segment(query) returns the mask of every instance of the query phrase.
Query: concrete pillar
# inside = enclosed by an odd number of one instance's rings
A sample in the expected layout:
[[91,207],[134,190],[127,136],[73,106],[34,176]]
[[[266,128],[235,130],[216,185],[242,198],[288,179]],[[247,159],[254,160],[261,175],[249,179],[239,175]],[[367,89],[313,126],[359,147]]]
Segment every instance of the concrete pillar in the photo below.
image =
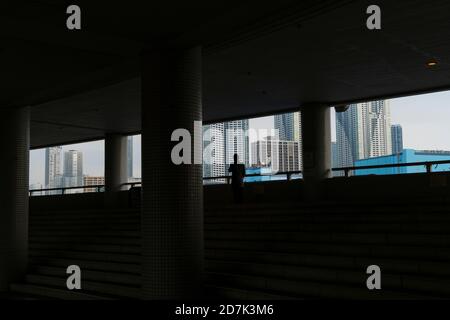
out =
[[0,293],[8,290],[11,283],[19,281],[23,278],[26,272],[28,252],[28,218],[29,152],[30,146],[29,107],[25,108],[0,109],[0,143],[2,150],[2,154],[0,158],[1,177],[0,190]]
[[127,136],[116,134],[107,134],[105,138],[105,190],[106,194],[113,194],[121,190],[124,190],[123,184],[128,182],[127,169]]
[[188,130],[192,137],[192,154],[200,155],[201,161],[202,148],[201,129],[194,134],[194,121],[202,121],[201,49],[197,47],[189,50],[155,50],[144,54],[142,60],[142,167],[143,189],[142,213],[143,263],[143,298],[148,299],[193,299],[201,294],[203,266],[203,201],[202,164],[173,164],[171,158],[171,149],[179,143],[170,141],[174,129],[183,128]]
[[319,104],[309,104],[301,107],[302,119],[302,142],[303,164],[303,172],[305,192],[305,198],[311,200],[315,200],[321,197],[320,184],[323,180],[332,176],[331,167],[331,134],[330,109],[327,105]]

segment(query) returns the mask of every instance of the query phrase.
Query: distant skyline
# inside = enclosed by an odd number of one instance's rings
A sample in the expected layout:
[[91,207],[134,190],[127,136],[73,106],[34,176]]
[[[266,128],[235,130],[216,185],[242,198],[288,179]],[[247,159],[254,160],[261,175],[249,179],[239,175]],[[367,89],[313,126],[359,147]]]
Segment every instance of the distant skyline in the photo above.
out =
[[[90,142],[70,145],[63,146],[63,151],[74,150],[83,152],[84,175],[95,176],[104,176],[104,141],[102,140]],[[39,183],[44,184],[45,178],[45,149],[39,149],[30,151],[30,185]],[[141,140],[141,136],[134,136],[133,143],[133,177],[141,177],[141,147],[140,149]]]
[[[401,124],[403,130],[403,137],[404,147],[409,149],[424,150],[446,150],[450,151],[450,91],[446,91],[436,93],[392,99],[390,99],[391,103],[391,124]],[[82,151],[84,158],[84,174],[92,176],[104,176],[104,141],[96,141],[94,142],[63,146],[63,151],[72,149]],[[30,156],[30,184],[44,183],[45,159],[45,149],[41,149],[31,151]],[[133,147],[133,176],[137,177],[141,177],[141,136],[135,136]],[[269,130],[274,129],[273,116],[269,116],[255,119],[250,119],[249,126],[252,129],[265,129]],[[331,123],[332,141],[336,141],[335,118],[334,108],[331,112]],[[254,137],[250,143],[255,141]]]

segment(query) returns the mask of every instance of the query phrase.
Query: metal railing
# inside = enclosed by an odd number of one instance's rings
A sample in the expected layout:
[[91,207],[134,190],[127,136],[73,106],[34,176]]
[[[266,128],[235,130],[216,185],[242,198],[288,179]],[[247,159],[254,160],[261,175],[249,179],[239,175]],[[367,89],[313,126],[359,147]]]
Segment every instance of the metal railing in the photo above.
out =
[[345,177],[349,177],[350,172],[358,170],[364,170],[388,168],[398,168],[403,167],[420,166],[424,166],[426,169],[426,173],[431,173],[433,165],[437,166],[441,164],[450,164],[450,160],[437,160],[439,161],[416,162],[407,163],[385,164],[377,165],[357,166],[334,168],[331,170],[335,172],[344,171]]
[[69,190],[88,189],[92,189],[97,190],[94,192],[102,192],[102,189],[104,189],[104,185],[87,185],[85,186],[65,187],[55,188],[51,188],[35,189],[29,190],[29,195],[33,197],[33,193],[37,193],[39,192],[41,193],[54,192],[54,194],[66,194],[66,191]]
[[[286,175],[286,180],[288,181],[292,180],[292,176],[294,175],[298,175],[302,173],[302,171],[283,171],[285,172],[280,172],[265,174],[264,173],[260,174],[247,174],[243,177],[245,178],[250,177],[262,177],[269,176],[267,177],[275,176],[279,176]],[[203,179],[204,181],[219,180],[226,180],[226,184],[230,184],[231,182],[232,176],[230,175],[224,175],[226,176],[208,177],[204,177]]]
[[142,187],[142,182],[130,182],[122,184],[122,186],[130,186],[130,189],[136,187],[137,185],[141,185]]
[[[93,190],[95,191],[85,191],[82,193],[95,193],[104,192],[105,188],[105,185],[84,185],[86,186],[65,187],[55,188],[51,188],[35,189],[29,190],[29,195],[32,196],[36,193],[41,193],[41,195],[48,192],[52,194],[48,195],[65,195],[67,190],[77,190],[82,189]],[[125,183],[121,185],[124,186],[130,186],[130,189],[135,187],[138,185],[142,185],[142,182],[128,182],[130,183]]]
[[[330,169],[334,172],[339,172],[344,171],[345,177],[350,177],[350,172],[358,170],[371,169],[394,168],[399,167],[424,166],[427,173],[432,173],[432,166],[437,166],[443,164],[450,164],[450,160],[438,160],[434,161],[420,162],[402,163],[386,164],[377,165],[357,166],[334,168]],[[303,171],[290,171],[288,172],[279,172],[272,174],[248,174],[244,177],[265,176],[269,176],[286,175],[288,181],[291,180],[292,175],[299,174]],[[206,177],[202,179],[207,180],[226,180],[228,185],[231,180],[231,176],[227,175],[228,176]]]
[[[334,172],[340,172],[344,171],[344,177],[350,177],[350,173],[357,170],[361,170],[405,167],[418,166],[424,166],[426,169],[426,173],[432,173],[432,166],[437,166],[443,164],[450,164],[450,160],[438,160],[440,161],[417,162],[406,163],[386,164],[378,165],[356,166],[336,168],[330,169]],[[103,192],[105,187],[104,185],[91,185],[89,186],[55,188],[37,189],[29,190],[29,194],[31,197],[34,193],[53,192],[61,191],[57,194],[65,194],[67,190],[87,189],[96,190],[93,192]],[[302,171],[285,171],[283,172],[279,172],[267,174],[246,174],[244,178],[251,177],[262,177],[281,176],[285,175],[287,181],[290,181],[294,175],[298,175],[302,174]],[[207,177],[203,177],[203,181],[225,180],[227,185],[231,183],[232,175],[224,175],[226,176]],[[122,184],[122,186],[130,186],[130,189],[142,184],[142,182],[130,182]]]

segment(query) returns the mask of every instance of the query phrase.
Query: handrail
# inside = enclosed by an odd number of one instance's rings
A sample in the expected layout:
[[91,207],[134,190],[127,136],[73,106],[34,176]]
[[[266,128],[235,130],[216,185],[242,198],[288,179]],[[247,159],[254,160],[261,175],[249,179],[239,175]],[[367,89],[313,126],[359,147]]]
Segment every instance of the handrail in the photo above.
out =
[[51,188],[35,189],[29,190],[29,195],[31,196],[33,193],[38,192],[57,191],[61,191],[61,194],[65,194],[66,189],[67,190],[86,189],[94,189],[98,190],[95,192],[100,192],[100,189],[105,187],[103,186],[105,185],[85,185],[85,186],[65,187],[55,188]]
[[[106,186],[102,184],[103,185],[89,185],[70,187],[51,188],[33,189],[29,190],[29,194],[31,197],[33,193],[43,192],[52,191],[61,191],[61,194],[65,194],[66,189],[67,190],[82,189],[96,189],[96,192],[101,192],[101,190]],[[130,182],[121,184],[123,186],[131,186],[131,188],[135,187],[137,185],[142,185],[142,182]]]
[[129,187],[133,188],[137,185],[142,185],[142,182],[129,182],[127,183],[123,183],[122,186],[131,186]]
[[[284,171],[282,172],[271,173],[263,174],[246,174],[245,173],[244,178],[249,177],[255,177],[270,176],[285,175],[287,176],[287,180],[290,181],[293,175],[302,173],[302,171]],[[203,177],[203,180],[223,180],[221,179],[227,180],[227,184],[230,184],[232,176],[230,175],[224,175],[226,176],[208,177]]]
[[415,162],[405,163],[384,164],[376,165],[356,166],[336,168],[332,168],[332,171],[344,171],[345,173],[345,177],[349,177],[350,170],[351,171],[367,169],[390,168],[404,167],[415,166],[425,166],[426,168],[426,172],[431,174],[432,170],[432,166],[434,165],[445,164],[450,164],[450,160],[438,160],[434,161]]
[[[450,160],[438,160],[434,161],[417,162],[405,163],[384,164],[376,165],[358,166],[354,166],[335,168],[330,169],[335,172],[344,171],[345,173],[345,177],[349,177],[349,174],[351,171],[367,169],[390,168],[402,167],[417,166],[426,166],[426,173],[432,173],[432,165],[450,164]],[[66,190],[81,189],[96,189],[96,192],[101,192],[101,189],[105,187],[105,185],[88,185],[84,186],[72,187],[55,188],[35,189],[29,190],[30,197],[34,192],[61,191],[64,195]],[[303,172],[301,171],[283,171],[285,172],[280,172],[264,174],[246,174],[245,177],[256,177],[269,176],[286,175],[289,182],[291,180],[293,175],[300,174]],[[232,176],[230,175],[223,175],[225,176],[207,177],[203,177],[203,180],[221,180],[223,179],[227,181],[227,184],[230,184]],[[123,183],[122,186],[131,186],[131,189],[137,185],[142,185],[142,182],[129,182],[127,183]]]

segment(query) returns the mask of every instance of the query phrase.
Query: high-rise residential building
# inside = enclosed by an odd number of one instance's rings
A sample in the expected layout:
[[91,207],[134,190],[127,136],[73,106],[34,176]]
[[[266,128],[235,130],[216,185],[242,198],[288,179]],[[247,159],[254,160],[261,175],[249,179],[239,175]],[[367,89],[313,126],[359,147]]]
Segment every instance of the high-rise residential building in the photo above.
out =
[[83,186],[83,154],[79,151],[72,150],[64,152],[64,187],[74,187]]
[[[61,188],[63,183],[62,178],[62,166],[61,162],[62,152],[62,147],[60,146],[54,147],[46,148],[45,153],[45,188]],[[56,192],[50,191],[46,194],[53,194]]]
[[302,150],[301,127],[301,112],[294,112],[290,113],[287,113],[274,116],[274,126],[275,130],[278,130],[278,139],[281,141],[294,141],[299,143],[299,157],[298,155],[299,163],[299,167],[302,168]]
[[338,158],[337,147],[337,143],[333,141],[331,143],[332,161],[332,168],[334,168],[338,166]]
[[359,144],[358,141],[359,137],[358,132],[358,120],[357,105],[352,105],[344,112],[336,112],[336,149],[337,167],[344,167],[353,165],[354,161],[358,159],[358,148]]
[[249,166],[250,161],[249,150],[249,135],[248,137],[249,124],[249,120],[239,120],[222,123],[211,124],[203,126],[203,177],[215,177],[228,175],[228,168],[230,164],[234,162],[234,154],[238,154],[239,162]]
[[266,139],[257,141],[252,143],[252,165],[258,167],[269,167],[273,173],[278,172],[282,172],[297,171],[301,170],[300,165],[299,153],[300,143],[297,141],[282,141],[272,137],[267,137]]
[[392,144],[392,153],[394,154],[398,154],[402,152],[403,150],[403,135],[402,126],[400,125],[393,125],[391,126]]
[[301,170],[301,156],[300,158],[301,150],[301,146],[299,141],[278,141],[278,153],[279,151],[278,160],[278,171],[284,172],[297,171]]
[[222,176],[226,175],[225,158],[225,123],[215,123],[217,124],[205,125],[203,127],[203,177],[213,177]]
[[[383,100],[381,101],[375,101],[367,103],[363,103],[363,111],[365,111],[364,117],[364,121],[367,125],[365,134],[367,142],[366,143],[366,147],[364,151],[364,158],[375,157],[393,154],[392,153],[391,126],[391,118],[389,100]],[[360,159],[362,158],[363,154],[362,153]]]
[[[105,177],[103,176],[84,176],[83,179],[83,185],[86,186],[104,186],[105,182]],[[86,188],[85,187],[84,192],[95,192],[97,191],[96,188]]]
[[133,136],[128,136],[127,141],[127,174],[128,180],[131,178],[133,178]]
[[278,130],[279,136],[280,141],[301,141],[301,112],[294,112],[292,113],[288,113],[276,115],[274,117],[274,129]]
[[249,166],[250,159],[249,158],[249,138],[248,134],[249,126],[249,120],[237,120],[235,121],[225,122],[224,125],[225,135],[224,133],[225,151],[225,166],[227,167],[234,162],[234,154],[238,154],[239,162]]
[[347,111],[336,113],[337,163],[339,167],[352,166],[356,160],[387,155],[392,153],[391,127],[390,108],[388,101],[383,100],[350,105]]
[[267,167],[274,168],[272,167],[278,168],[278,164],[279,162],[278,157],[279,153],[277,147],[278,149],[277,137],[273,137],[269,136],[263,140],[259,140],[251,144],[252,161],[251,165],[254,167]]
[[274,126],[275,130],[278,130],[278,139],[284,141],[294,141],[294,113],[287,113],[283,114],[279,114],[274,116]]

